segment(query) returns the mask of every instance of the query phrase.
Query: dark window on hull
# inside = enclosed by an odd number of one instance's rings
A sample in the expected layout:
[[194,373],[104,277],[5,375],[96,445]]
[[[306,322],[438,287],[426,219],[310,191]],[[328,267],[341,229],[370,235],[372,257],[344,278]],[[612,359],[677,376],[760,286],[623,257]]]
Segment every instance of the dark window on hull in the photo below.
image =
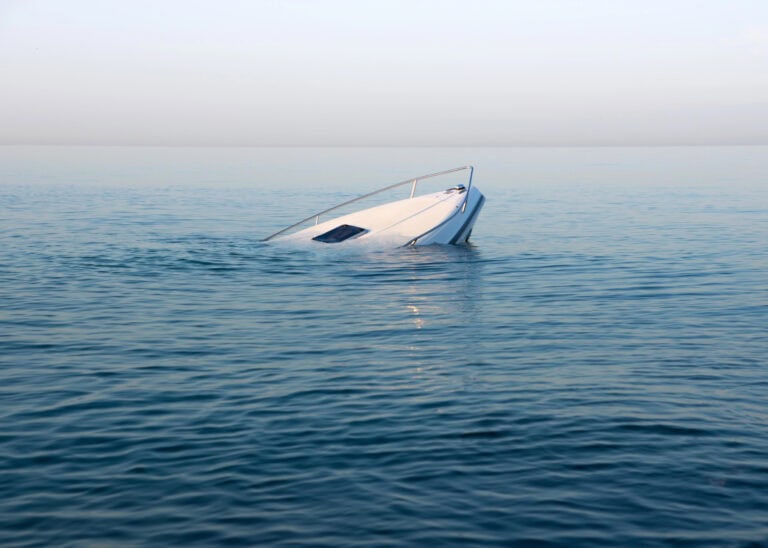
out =
[[344,224],[313,238],[313,240],[325,243],[338,243],[368,231],[366,229],[350,225]]

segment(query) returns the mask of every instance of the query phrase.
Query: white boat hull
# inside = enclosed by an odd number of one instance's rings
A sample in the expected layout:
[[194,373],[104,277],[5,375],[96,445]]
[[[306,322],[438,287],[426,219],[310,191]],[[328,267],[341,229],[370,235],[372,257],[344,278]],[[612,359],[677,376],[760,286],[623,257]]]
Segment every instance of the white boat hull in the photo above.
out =
[[[380,189],[317,213],[268,237],[264,241],[304,243],[315,245],[372,245],[398,246],[465,243],[469,237],[485,200],[483,194],[472,185],[473,166],[463,166],[403,181]],[[411,187],[409,198],[383,204],[340,216],[320,222],[322,216],[350,205],[406,185]],[[460,184],[439,192],[416,196],[417,185],[420,181],[462,172],[469,171],[468,185]],[[313,225],[303,229],[299,228],[313,221]]]
[[[457,188],[389,203],[345,215],[326,221],[289,235],[280,237],[273,241],[292,242],[311,241],[319,245],[328,244],[362,244],[378,242],[397,246],[466,243],[485,200],[478,188],[472,187],[465,202],[466,189]],[[322,236],[341,227],[351,227],[337,232],[343,239],[339,241],[324,241]],[[344,238],[356,228],[363,229],[357,233]]]

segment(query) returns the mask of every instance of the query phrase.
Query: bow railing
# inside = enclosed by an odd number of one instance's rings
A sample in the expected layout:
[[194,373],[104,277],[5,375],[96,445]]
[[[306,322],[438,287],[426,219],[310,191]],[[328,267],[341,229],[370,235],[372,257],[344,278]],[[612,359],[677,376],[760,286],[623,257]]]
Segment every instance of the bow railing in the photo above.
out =
[[309,222],[313,220],[316,225],[320,223],[320,217],[349,205],[402,186],[411,185],[410,194],[409,198],[414,198],[418,183],[423,180],[441,176],[465,170],[469,170],[468,182],[465,191],[465,197],[461,209],[463,212],[466,207],[467,199],[472,183],[472,179],[474,167],[469,165],[424,175],[386,186],[371,192],[341,203],[329,208],[309,216],[263,239],[264,242],[269,241]]

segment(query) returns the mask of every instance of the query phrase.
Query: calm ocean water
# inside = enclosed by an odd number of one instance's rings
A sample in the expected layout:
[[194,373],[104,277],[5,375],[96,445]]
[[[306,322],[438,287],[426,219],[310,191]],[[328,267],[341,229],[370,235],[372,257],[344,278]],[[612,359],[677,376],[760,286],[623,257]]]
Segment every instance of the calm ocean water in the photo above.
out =
[[[440,149],[161,149],[0,147],[0,544],[18,546],[89,545],[428,545],[528,544],[546,546],[760,545],[768,541],[768,148]],[[488,197],[470,246],[357,251],[288,249],[259,242],[267,234],[342,198],[420,174],[475,163],[476,183]]]

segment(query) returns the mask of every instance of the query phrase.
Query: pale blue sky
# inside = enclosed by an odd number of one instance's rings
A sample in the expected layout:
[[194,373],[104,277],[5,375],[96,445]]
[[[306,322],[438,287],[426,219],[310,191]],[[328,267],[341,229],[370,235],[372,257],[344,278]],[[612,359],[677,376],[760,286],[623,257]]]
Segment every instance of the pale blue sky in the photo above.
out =
[[283,145],[474,145],[707,144],[768,144],[768,0],[621,0],[457,1],[444,0],[326,1],[127,0],[123,1],[0,0],[0,143]]

